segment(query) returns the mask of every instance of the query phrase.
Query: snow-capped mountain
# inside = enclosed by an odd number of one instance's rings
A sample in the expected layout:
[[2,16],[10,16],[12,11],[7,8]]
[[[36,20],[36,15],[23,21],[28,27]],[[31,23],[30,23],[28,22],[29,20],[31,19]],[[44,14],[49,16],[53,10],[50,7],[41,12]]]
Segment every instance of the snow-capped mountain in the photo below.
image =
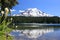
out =
[[27,16],[36,17],[47,16],[47,17],[50,16],[48,17],[53,16],[53,15],[48,14],[39,10],[40,9],[34,8],[30,8],[24,11],[20,12],[20,14],[15,14],[12,16]]

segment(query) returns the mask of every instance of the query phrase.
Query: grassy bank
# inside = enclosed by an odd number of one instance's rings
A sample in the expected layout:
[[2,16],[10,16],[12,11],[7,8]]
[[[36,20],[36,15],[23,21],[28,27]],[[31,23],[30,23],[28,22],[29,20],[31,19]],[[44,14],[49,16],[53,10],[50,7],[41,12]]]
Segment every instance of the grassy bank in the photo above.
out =
[[13,37],[9,36],[10,37],[6,38],[6,35],[1,35],[0,38],[0,40],[13,40]]
[[10,33],[12,29],[8,28],[7,29],[6,31],[0,31],[0,40],[13,40],[13,37],[8,34]]

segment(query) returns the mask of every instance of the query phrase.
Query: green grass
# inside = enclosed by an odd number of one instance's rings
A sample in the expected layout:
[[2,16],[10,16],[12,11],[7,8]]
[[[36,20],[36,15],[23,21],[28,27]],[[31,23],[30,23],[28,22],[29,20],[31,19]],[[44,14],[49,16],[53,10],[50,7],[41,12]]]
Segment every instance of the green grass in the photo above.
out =
[[6,39],[6,35],[1,35],[0,38],[0,40],[12,40],[13,38],[14,37],[8,36]]
[[[0,40],[13,40],[13,37],[9,35],[8,35],[12,30],[11,28],[8,28],[8,26],[11,22],[12,21],[6,22],[6,20],[3,20],[2,24],[1,22],[0,25]],[[7,35],[9,36],[7,37],[6,38]],[[0,19],[1,21],[1,17]]]
[[0,31],[0,40],[7,40],[5,39],[9,40],[13,40],[13,37],[9,35],[7,36],[9,37],[6,37],[6,33],[10,34],[8,33],[10,33],[12,29],[8,28],[7,27],[6,31]]

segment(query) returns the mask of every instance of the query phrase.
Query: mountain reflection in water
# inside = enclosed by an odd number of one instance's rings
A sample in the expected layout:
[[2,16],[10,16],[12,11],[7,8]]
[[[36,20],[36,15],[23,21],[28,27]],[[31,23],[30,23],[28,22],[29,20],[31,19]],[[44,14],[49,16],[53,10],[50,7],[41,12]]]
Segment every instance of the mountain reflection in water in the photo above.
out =
[[14,40],[60,40],[59,36],[60,38],[60,27],[58,26],[45,26],[47,27],[42,26],[44,27],[39,27],[39,29],[30,29],[18,30],[19,29],[14,30],[9,34],[12,36],[14,36]]
[[[13,30],[11,33],[11,35],[16,36],[19,36],[24,35],[28,37],[29,38],[36,38],[45,34],[50,32],[54,32],[54,30],[52,29],[35,29],[33,30]],[[16,32],[17,32],[17,33],[16,34]],[[12,35],[12,33],[13,33],[13,34]],[[18,32],[18,35],[17,34]],[[14,34],[15,34],[16,35],[14,35]]]

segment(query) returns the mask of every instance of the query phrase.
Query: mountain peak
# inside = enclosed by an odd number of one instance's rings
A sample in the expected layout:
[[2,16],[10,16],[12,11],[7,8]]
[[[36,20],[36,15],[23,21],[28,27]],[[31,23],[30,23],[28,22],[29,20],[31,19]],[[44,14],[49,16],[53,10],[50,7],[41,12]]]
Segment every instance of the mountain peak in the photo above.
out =
[[39,10],[40,9],[34,8],[30,8],[24,11],[19,14],[13,16],[27,16],[38,17],[42,17],[40,16],[44,17],[42,16],[48,16],[46,17],[50,16],[48,17],[53,16],[53,15],[48,14]]
[[26,9],[29,10],[39,10],[36,8],[28,8],[30,9]]

